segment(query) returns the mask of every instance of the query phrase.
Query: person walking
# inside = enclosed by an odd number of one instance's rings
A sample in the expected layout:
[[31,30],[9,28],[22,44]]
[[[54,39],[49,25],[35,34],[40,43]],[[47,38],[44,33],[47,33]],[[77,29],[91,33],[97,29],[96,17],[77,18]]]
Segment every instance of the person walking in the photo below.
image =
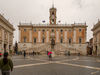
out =
[[49,60],[52,61],[52,52],[50,52],[52,51],[48,52]]
[[4,56],[0,61],[0,68],[2,75],[10,75],[10,71],[13,71],[13,64],[12,60],[8,58],[8,52],[6,52],[5,51]]
[[0,51],[0,57],[2,57],[2,53]]
[[26,52],[24,50],[24,59],[26,56]]
[[35,52],[33,51],[32,53],[34,57]]

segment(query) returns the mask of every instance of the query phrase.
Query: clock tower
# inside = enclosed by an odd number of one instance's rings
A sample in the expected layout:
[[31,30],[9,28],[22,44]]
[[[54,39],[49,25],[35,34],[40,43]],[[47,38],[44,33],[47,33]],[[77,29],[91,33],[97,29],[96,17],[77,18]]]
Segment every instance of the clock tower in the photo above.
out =
[[56,10],[57,12],[56,7],[55,9],[53,4],[52,9],[51,7],[49,13],[50,11],[50,15],[49,20],[51,25],[55,25],[56,23]]

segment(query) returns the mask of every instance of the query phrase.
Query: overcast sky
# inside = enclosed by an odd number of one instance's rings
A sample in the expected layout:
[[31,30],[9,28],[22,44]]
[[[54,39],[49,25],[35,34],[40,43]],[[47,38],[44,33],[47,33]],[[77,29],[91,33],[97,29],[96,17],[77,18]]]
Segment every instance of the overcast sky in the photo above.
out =
[[18,41],[18,30],[17,25],[18,27],[19,22],[28,23],[32,22],[34,24],[42,23],[43,19],[44,21],[45,19],[46,23],[49,23],[49,8],[53,7],[52,6],[52,3],[54,3],[54,5],[57,9],[57,21],[61,20],[61,23],[65,24],[66,23],[70,24],[74,23],[74,21],[77,23],[84,23],[86,22],[88,26],[87,33],[87,41],[91,38],[93,34],[92,34],[91,30],[93,27],[93,25],[97,23],[100,18],[100,0],[0,0],[0,13],[5,15],[3,16],[8,20],[9,20],[11,24],[13,24],[16,30],[14,35],[14,41]]

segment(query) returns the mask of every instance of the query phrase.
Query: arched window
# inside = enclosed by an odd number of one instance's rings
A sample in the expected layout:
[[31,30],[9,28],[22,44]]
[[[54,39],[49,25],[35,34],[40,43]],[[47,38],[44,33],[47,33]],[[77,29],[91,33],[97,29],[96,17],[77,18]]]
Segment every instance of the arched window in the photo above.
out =
[[72,39],[70,37],[69,39],[69,44],[73,43],[72,42]]
[[24,29],[24,32],[26,32],[26,29]]
[[54,29],[52,29],[52,32],[54,32]]
[[24,37],[24,44],[26,41],[26,37]]
[[83,43],[82,42],[82,38],[80,36],[79,40],[79,44]]
[[36,38],[34,38],[34,43],[36,43]]
[[60,31],[62,35],[63,31],[63,30],[61,29]]
[[52,19],[53,24],[54,23],[54,19]]
[[54,12],[52,12],[52,15],[54,15]]
[[69,29],[69,33],[73,32],[71,31],[73,30]]
[[43,29],[42,31],[44,35],[45,31],[45,30]]
[[61,38],[60,42],[63,43],[63,38]]
[[42,41],[43,44],[45,42],[45,38],[43,38]]
[[79,33],[80,32],[83,30],[79,29]]
[[36,29],[34,29],[34,32],[36,32]]

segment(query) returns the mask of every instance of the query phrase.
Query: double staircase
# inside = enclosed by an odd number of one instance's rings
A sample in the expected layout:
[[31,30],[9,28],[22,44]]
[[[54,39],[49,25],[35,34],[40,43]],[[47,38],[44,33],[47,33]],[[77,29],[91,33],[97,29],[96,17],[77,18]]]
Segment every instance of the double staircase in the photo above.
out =
[[54,46],[54,50],[51,49],[51,44],[42,44],[40,45],[35,46],[37,47],[33,47],[34,50],[41,53],[42,54],[46,54],[48,52],[46,51],[51,51],[51,50],[55,53],[53,54],[59,55],[63,55],[67,52],[70,51],[70,53],[75,54],[73,53],[78,53],[79,51],[72,47],[70,47],[65,44],[57,44]]

